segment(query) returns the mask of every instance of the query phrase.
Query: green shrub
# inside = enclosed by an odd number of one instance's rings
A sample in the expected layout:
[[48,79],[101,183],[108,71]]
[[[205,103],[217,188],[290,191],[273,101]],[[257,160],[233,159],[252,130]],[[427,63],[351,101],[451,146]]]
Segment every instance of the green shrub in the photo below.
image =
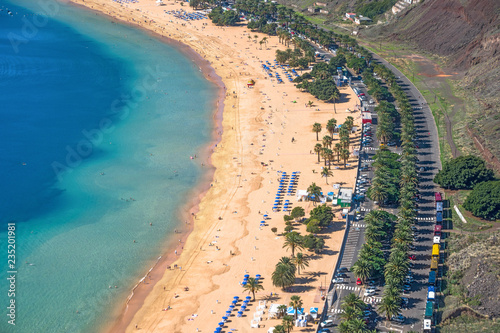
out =
[[487,219],[500,219],[500,181],[488,181],[476,185],[473,190],[468,196],[463,206],[466,209],[476,216]]
[[481,158],[474,156],[460,156],[460,157],[453,159],[444,163],[443,169],[438,172],[434,179],[434,182],[447,189],[472,189],[475,185],[485,181],[493,180],[494,174],[492,170],[486,168],[486,164]]

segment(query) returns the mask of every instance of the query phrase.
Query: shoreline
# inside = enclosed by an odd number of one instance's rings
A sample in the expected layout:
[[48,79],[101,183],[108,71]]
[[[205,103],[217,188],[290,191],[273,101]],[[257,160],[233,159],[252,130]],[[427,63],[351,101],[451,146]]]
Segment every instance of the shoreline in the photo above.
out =
[[[132,26],[137,27],[184,50],[190,50],[215,73],[224,86],[219,88],[218,111],[224,110],[218,119],[216,111],[214,132],[218,136],[218,129],[223,128],[222,134],[206,146],[208,154],[211,145],[222,143],[207,158],[213,166],[204,179],[189,193],[199,193],[179,210],[180,214],[200,213],[196,222],[189,224],[189,231],[183,234],[182,242],[184,250],[179,256],[162,257],[165,263],[156,265],[151,281],[140,295],[138,291],[132,299],[135,303],[115,309],[119,315],[104,327],[105,331],[135,332],[137,327],[148,332],[168,330],[174,332],[194,331],[201,320],[203,329],[215,325],[218,316],[206,315],[220,313],[220,306],[208,305],[231,294],[241,293],[236,272],[250,271],[266,274],[264,295],[275,288],[270,285],[270,270],[280,254],[285,255],[280,238],[252,226],[269,207],[263,204],[271,200],[275,177],[271,175],[278,171],[301,171],[302,188],[312,181],[324,186],[318,172],[310,172],[310,166],[318,165],[315,155],[310,149],[314,143],[309,127],[315,120],[324,122],[333,116],[341,122],[348,115],[358,116],[345,110],[354,107],[351,88],[343,88],[344,102],[336,107],[345,114],[334,114],[331,105],[317,101],[317,110],[307,109],[291,98],[315,99],[291,85],[277,86],[262,73],[258,61],[274,59],[274,48],[283,49],[281,44],[275,43],[253,55],[253,45],[245,27],[216,27],[206,20],[208,26],[201,26],[196,22],[186,24],[163,17],[166,26],[160,27],[155,23],[161,8],[177,7],[187,11],[191,9],[169,2],[167,7],[152,7],[153,1],[144,1],[132,7],[106,3],[102,0],[86,0],[83,6],[98,13]],[[312,290],[303,296],[308,304],[316,303],[322,294],[322,286],[334,267],[345,230],[341,218],[334,220],[334,227],[329,227],[327,253],[312,263],[306,273],[322,278],[312,278],[307,287],[297,286],[297,290]],[[352,178],[357,169],[357,158],[354,167],[345,168],[337,167],[341,184],[354,185]],[[258,298],[274,302],[287,302],[292,294],[288,291],[281,291],[278,297],[270,298],[258,293]],[[246,89],[244,81],[252,77],[258,79],[258,88]],[[167,270],[169,258],[174,259],[183,269]],[[242,256],[255,253],[250,263],[244,262]],[[309,201],[305,205],[306,213],[315,208]],[[239,330],[245,330],[247,324],[235,323]],[[219,244],[211,248],[203,248],[208,242]],[[73,4],[82,6],[81,0],[72,0]],[[182,292],[183,286],[189,286],[189,293]],[[305,226],[298,226],[300,230],[305,231]],[[270,221],[269,225],[275,225],[276,221]],[[357,116],[356,124],[361,121]],[[172,310],[163,312],[172,306]]]
[[[121,18],[110,15],[71,0],[69,4],[104,17],[114,23],[113,20],[117,20],[120,24],[124,24],[139,29],[149,35],[175,48],[182,53],[198,67],[205,78],[217,87],[218,95],[215,101],[214,110],[212,114],[213,128],[210,141],[200,149],[199,159],[205,161],[205,169],[199,182],[194,188],[187,193],[186,198],[192,198],[180,208],[176,214],[179,220],[187,221],[187,229],[184,225],[183,231],[165,240],[167,244],[178,238],[183,245],[194,230],[194,214],[198,213],[201,201],[211,187],[216,169],[212,162],[212,155],[216,147],[222,140],[223,127],[222,123],[224,107],[226,86],[209,61],[204,58],[191,47],[177,40],[146,28],[136,23],[129,22]],[[111,323],[106,323],[98,330],[104,332],[124,332],[131,323],[134,316],[143,305],[146,298],[160,280],[166,270],[179,259],[171,253],[175,250],[180,256],[184,251],[181,245],[172,246],[164,245],[163,252],[152,266],[130,291],[125,303],[113,311],[114,315]],[[149,278],[150,283],[141,283],[147,280]]]

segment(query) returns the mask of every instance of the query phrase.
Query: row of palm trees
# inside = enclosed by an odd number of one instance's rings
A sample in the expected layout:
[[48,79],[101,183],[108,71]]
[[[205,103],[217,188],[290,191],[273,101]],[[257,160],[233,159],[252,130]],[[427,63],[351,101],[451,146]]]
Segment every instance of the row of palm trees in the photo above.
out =
[[273,285],[280,288],[285,289],[295,284],[296,273],[300,274],[300,269],[304,269],[309,266],[309,257],[302,253],[298,253],[295,257],[295,250],[304,250],[304,244],[303,237],[297,232],[293,231],[286,234],[283,248],[291,251],[292,257],[282,257],[276,265],[271,277]]
[[[327,160],[330,166],[336,155],[339,163],[341,158],[344,162],[344,167],[345,167],[350,156],[349,146],[350,148],[350,132],[353,127],[354,120],[350,115],[344,123],[339,132],[339,141],[332,149],[333,141],[333,134],[336,128],[337,121],[333,118],[328,121],[326,127],[330,135],[325,135],[322,140],[322,143],[317,143],[314,147],[314,152],[317,153],[318,159],[318,164],[320,161],[320,157],[323,157],[325,166],[322,172],[322,176],[326,177],[326,181],[328,185],[328,176],[332,175],[330,168],[327,168]],[[319,134],[322,130],[322,125],[319,123],[313,123],[312,130],[316,135],[317,141],[319,141]]]
[[393,235],[396,216],[381,210],[374,210],[365,215],[366,228],[365,235],[365,242],[361,248],[359,253],[359,257],[352,267],[352,272],[364,282],[370,278],[381,278],[384,274],[384,268],[387,262],[387,257],[381,248],[383,247],[382,242],[390,241]]
[[366,305],[359,297],[353,293],[349,293],[343,300],[341,306],[342,311],[340,315],[343,321],[339,324],[338,329],[340,333],[373,333],[377,330],[369,330],[365,321],[363,318],[363,312],[366,308]]
[[417,213],[417,206],[415,199],[418,194],[418,181],[416,164],[418,160],[415,145],[415,135],[416,133],[412,108],[406,95],[402,89],[397,83],[394,74],[384,67],[377,65],[374,69],[378,74],[390,86],[390,91],[395,98],[399,109],[401,124],[401,145],[403,149],[400,158],[399,197],[399,208],[398,219],[393,236],[391,251],[388,262],[385,267],[385,275],[386,286],[383,297],[380,304],[380,308],[386,315],[387,320],[399,313],[401,306],[401,289],[404,283],[405,278],[408,274],[410,266],[409,259],[409,248],[413,241],[413,234],[412,227],[416,219]]
[[382,147],[373,157],[374,161],[372,164],[375,170],[371,185],[367,192],[367,196],[372,200],[378,203],[379,206],[384,206],[386,202],[397,202],[399,197],[399,183],[401,171],[401,163],[399,162],[400,156],[397,154],[392,152],[386,147]]

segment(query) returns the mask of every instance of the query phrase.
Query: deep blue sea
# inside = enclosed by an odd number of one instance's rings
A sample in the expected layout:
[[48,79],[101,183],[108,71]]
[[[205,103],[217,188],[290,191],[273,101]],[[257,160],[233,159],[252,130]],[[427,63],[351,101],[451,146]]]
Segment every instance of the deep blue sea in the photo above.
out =
[[[211,139],[212,123],[217,87],[205,79],[196,64],[176,49],[134,28],[113,22],[94,13],[53,0],[0,0],[0,133],[0,255],[0,311],[0,332],[91,332],[108,320],[112,309],[125,300],[131,288],[163,252],[173,229],[183,227],[177,216],[190,190],[199,183],[203,170],[199,160],[191,160]],[[7,227],[9,222],[15,223],[15,265],[9,268]],[[9,303],[15,299],[15,327],[8,323]],[[9,294],[10,283],[6,278],[15,275],[15,295]]]

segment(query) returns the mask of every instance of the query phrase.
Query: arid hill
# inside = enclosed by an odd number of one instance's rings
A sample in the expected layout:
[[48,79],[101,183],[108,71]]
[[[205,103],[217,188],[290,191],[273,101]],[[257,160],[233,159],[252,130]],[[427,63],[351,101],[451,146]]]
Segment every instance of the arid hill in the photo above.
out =
[[[414,6],[399,14],[391,24],[377,28],[365,30],[366,34],[377,38],[381,36],[400,41],[413,46],[418,50],[437,55],[445,59],[445,63],[450,70],[463,74],[458,85],[470,94],[471,100],[466,101],[468,131],[463,132],[477,137],[485,150],[482,155],[491,162],[491,154],[500,160],[500,96],[500,0],[424,0],[419,4]],[[496,167],[499,171],[500,163]]]

